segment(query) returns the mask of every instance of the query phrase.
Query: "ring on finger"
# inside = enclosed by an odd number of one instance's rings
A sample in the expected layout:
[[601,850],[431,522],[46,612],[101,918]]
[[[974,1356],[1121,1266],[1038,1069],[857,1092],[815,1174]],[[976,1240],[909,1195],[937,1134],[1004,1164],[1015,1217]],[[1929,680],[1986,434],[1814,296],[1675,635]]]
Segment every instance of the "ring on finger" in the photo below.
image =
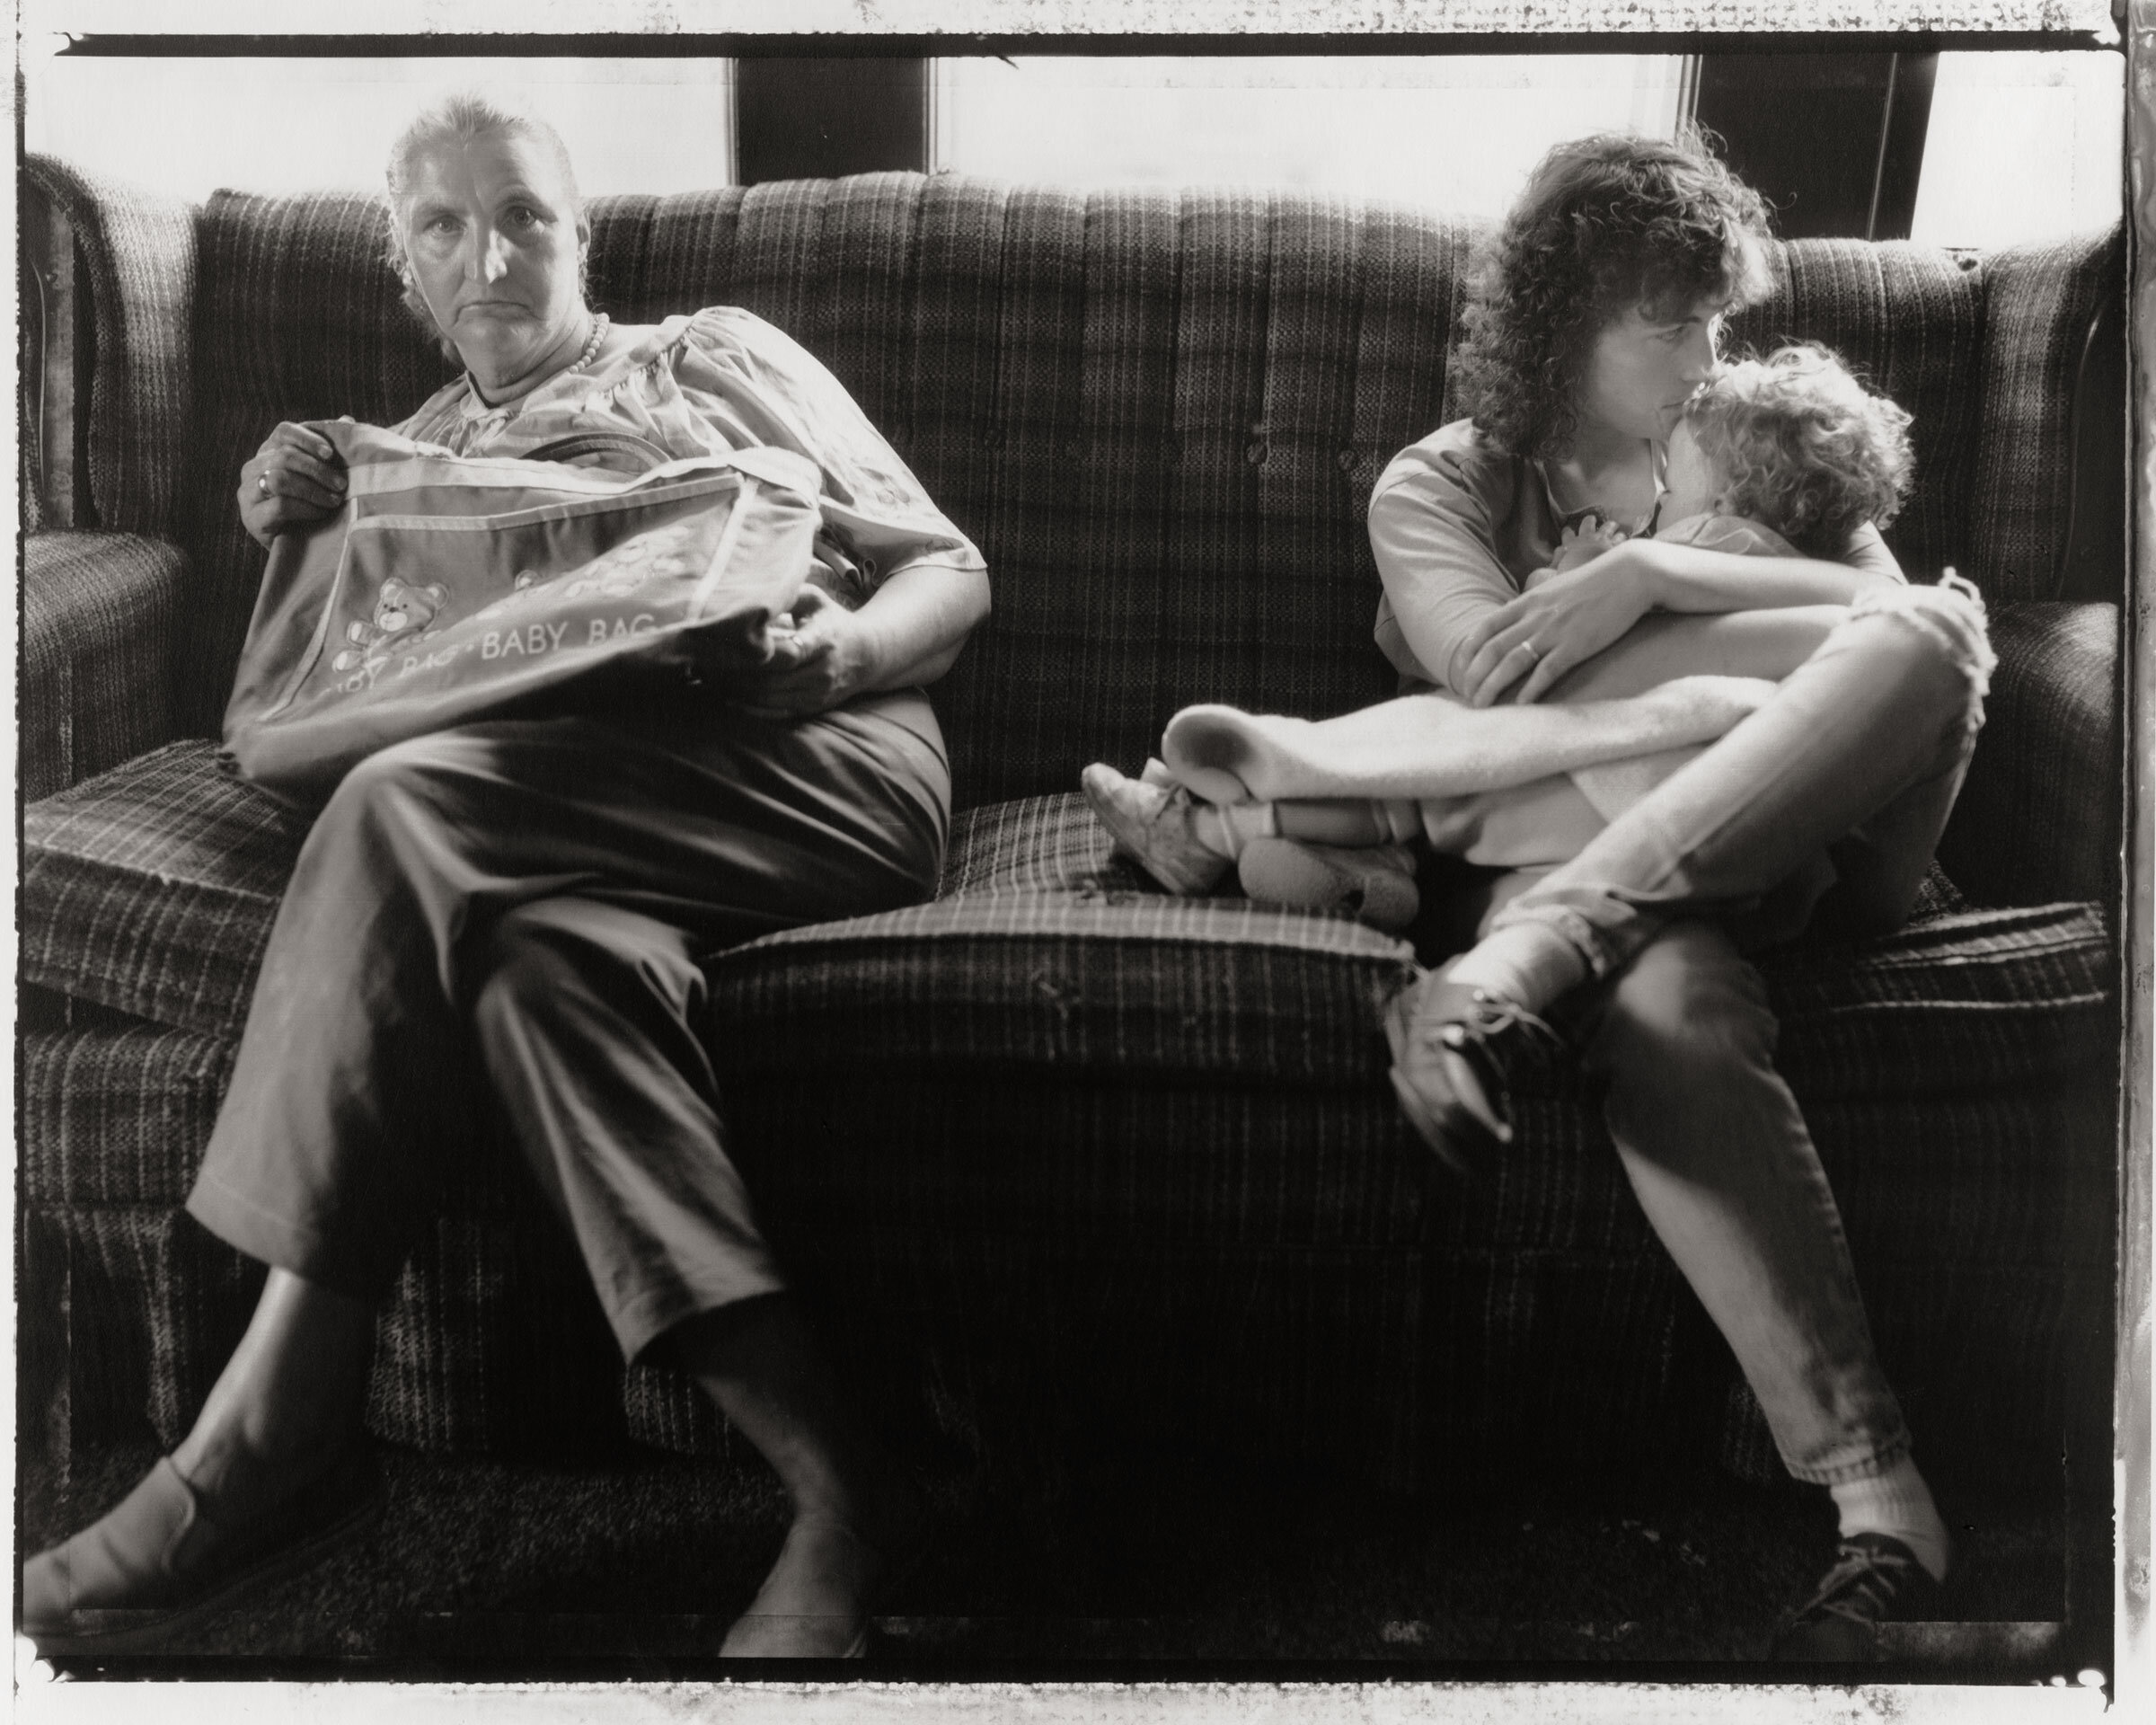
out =
[[1539,662],[1542,656],[1539,650],[1532,640],[1528,639],[1518,643],[1518,649],[1525,651],[1532,660]]
[[261,473],[258,474],[258,493],[264,496],[268,495],[270,491],[268,473],[266,468]]

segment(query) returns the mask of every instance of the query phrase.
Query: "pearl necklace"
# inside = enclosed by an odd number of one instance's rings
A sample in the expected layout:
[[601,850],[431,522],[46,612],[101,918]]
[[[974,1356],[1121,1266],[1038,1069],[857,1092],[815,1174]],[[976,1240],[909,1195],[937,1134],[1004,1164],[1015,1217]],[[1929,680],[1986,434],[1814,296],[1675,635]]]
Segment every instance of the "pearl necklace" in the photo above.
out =
[[578,359],[558,376],[570,376],[582,371],[591,365],[597,355],[609,326],[610,315],[603,311],[596,314],[590,337]]

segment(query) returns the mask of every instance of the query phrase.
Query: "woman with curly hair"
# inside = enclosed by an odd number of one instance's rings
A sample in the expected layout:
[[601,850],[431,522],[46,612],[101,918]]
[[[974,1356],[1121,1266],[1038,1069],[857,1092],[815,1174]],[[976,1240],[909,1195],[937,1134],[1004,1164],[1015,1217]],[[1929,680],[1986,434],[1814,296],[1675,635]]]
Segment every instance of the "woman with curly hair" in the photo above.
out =
[[[1789,501],[1759,477],[1791,466],[1734,431],[1812,364],[1784,357],[1712,393],[1671,448],[1689,405],[1716,375],[1722,320],[1765,291],[1765,209],[1700,140],[1598,136],[1560,146],[1542,163],[1487,253],[1471,289],[1455,377],[1467,414],[1401,453],[1376,482],[1368,522],[1383,588],[1375,635],[1412,700],[1340,719],[1399,752],[1478,709],[1631,697],[1700,673],[1756,680],[1763,697],[1734,726],[1606,820],[1565,774],[1543,782],[1538,831],[1508,831],[1510,869],[1487,877],[1473,945],[1395,997],[1385,1013],[1395,1086],[1408,1118],[1431,1146],[1456,1162],[1510,1141],[1506,1074],[1526,1039],[1558,1017],[1605,1089],[1604,1119],[1644,1213],[1733,1349],[1793,1476],[1829,1488],[1839,1513],[1842,1546],[1822,1585],[1776,1637],[1785,1658],[1867,1658],[1877,1623],[1934,1614],[1950,1547],[1875,1352],[1833,1196],[1797,1102],[1772,1064],[1777,1025],[1746,953],[1821,924],[1847,933],[1891,931],[1910,910],[1974,748],[1991,660],[1980,601],[1949,571],[1938,587],[1909,586],[1870,518],[1798,511],[1786,555],[1755,555],[1654,535],[1666,486],[1697,460],[1718,469],[1711,507],[1724,513]],[[1127,844],[1179,830],[1193,877],[1205,871],[1197,853],[1281,848],[1279,806],[1257,821],[1229,807],[1193,820],[1178,789],[1106,781],[1089,768],[1095,805]]]

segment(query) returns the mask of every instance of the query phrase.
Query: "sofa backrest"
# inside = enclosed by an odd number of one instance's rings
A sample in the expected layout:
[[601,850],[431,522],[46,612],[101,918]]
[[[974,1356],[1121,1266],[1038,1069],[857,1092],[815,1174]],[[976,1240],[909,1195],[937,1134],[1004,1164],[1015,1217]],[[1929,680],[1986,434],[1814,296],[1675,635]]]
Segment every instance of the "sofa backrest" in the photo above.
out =
[[[1446,372],[1475,226],[1424,212],[1279,193],[1185,190],[1065,191],[950,176],[890,173],[594,201],[593,295],[622,322],[730,301],[785,327],[828,364],[989,559],[995,612],[938,693],[964,803],[1070,787],[1089,758],[1135,767],[1176,706],[1202,698],[1315,716],[1383,697],[1392,680],[1369,636],[1378,587],[1362,523],[1370,485],[1392,453],[1453,415]],[[2030,550],[2065,518],[2066,400],[2078,352],[2062,333],[2095,302],[2096,241],[2000,261],[2031,332],[2002,357],[1986,340],[1988,262],[1907,243],[1807,240],[1773,249],[1774,295],[1736,322],[1736,341],[1822,340],[1915,414],[1919,489],[1889,542],[1920,579],[1951,562],[2010,598],[2049,590]],[[197,212],[187,473],[172,527],[194,555],[199,595],[189,670],[213,729],[262,564],[232,504],[235,470],[279,418],[398,419],[451,371],[397,300],[378,206],[358,194],[272,199],[221,191]],[[2002,432],[1985,405],[1993,386],[2019,404]]]

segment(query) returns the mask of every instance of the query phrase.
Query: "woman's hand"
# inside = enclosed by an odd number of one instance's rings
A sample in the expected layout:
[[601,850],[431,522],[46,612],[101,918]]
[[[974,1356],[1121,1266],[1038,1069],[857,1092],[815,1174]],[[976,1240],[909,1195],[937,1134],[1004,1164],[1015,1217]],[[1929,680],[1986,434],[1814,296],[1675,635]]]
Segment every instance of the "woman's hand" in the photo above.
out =
[[881,660],[876,632],[820,588],[810,586],[803,588],[791,615],[772,624],[773,657],[737,684],[737,703],[747,711],[767,718],[802,717],[826,712],[880,686]]
[[242,522],[253,539],[267,547],[275,535],[323,521],[344,504],[347,485],[344,462],[331,441],[305,425],[281,421],[242,469],[237,496]]
[[1575,570],[1554,572],[1537,571],[1524,592],[1489,615],[1461,644],[1467,663],[1453,687],[1473,705],[1484,708],[1507,694],[1521,703],[1535,702],[1560,677],[1622,638],[1652,608],[1647,585],[1629,555],[1630,540]]

